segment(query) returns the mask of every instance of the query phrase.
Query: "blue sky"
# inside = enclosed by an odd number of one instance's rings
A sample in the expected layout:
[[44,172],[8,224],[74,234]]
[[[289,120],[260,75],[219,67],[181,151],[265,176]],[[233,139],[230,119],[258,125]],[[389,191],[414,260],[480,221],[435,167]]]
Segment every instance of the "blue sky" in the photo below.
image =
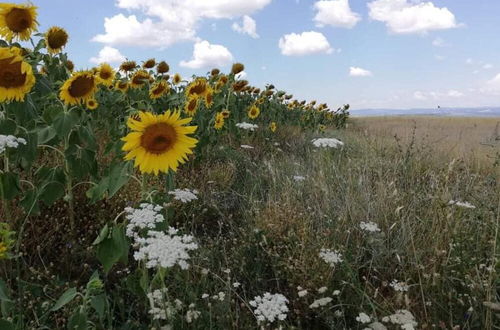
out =
[[347,102],[354,108],[407,108],[445,106],[453,107],[490,106],[500,105],[500,20],[500,0],[328,0],[318,1],[308,0],[93,0],[81,1],[55,0],[33,0],[38,7],[41,33],[53,25],[64,27],[71,35],[66,51],[79,68],[89,68],[104,59],[117,68],[122,58],[141,61],[151,57],[169,62],[172,72],[178,72],[185,76],[206,72],[216,66],[227,71],[233,62],[243,62],[246,67],[246,77],[253,85],[260,86],[270,83],[293,94],[298,98],[327,102],[333,109]]

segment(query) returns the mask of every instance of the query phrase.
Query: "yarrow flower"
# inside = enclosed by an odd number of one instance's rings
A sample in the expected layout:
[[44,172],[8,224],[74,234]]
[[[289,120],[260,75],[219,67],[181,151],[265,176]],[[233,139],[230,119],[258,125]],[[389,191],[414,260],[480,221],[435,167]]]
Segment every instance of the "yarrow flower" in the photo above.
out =
[[173,191],[168,192],[168,194],[173,195],[175,200],[179,200],[183,203],[187,203],[198,199],[197,195],[199,191],[195,190],[190,190],[186,188],[184,189],[176,189]]
[[389,323],[389,322],[396,325],[400,325],[401,329],[408,330],[414,330],[415,328],[418,324],[415,320],[414,316],[413,315],[410,311],[406,310],[402,309],[404,310],[396,310],[396,313],[382,318],[382,322]]
[[365,231],[370,232],[379,232],[381,231],[377,224],[373,222],[363,222],[363,220],[360,224],[360,228]]
[[154,320],[166,320],[172,317],[181,306],[182,308],[182,302],[177,300],[175,305],[168,301],[167,292],[167,288],[155,290],[147,294],[150,303],[150,307],[149,314],[151,314]]
[[262,296],[256,296],[253,300],[248,303],[255,308],[254,312],[256,316],[259,323],[267,321],[267,322],[271,323],[277,320],[285,320],[288,314],[286,314],[289,310],[287,306],[288,300],[284,295],[280,294],[271,294],[267,292]]
[[335,250],[326,249],[322,248],[319,254],[319,257],[323,259],[326,263],[330,264],[333,267],[337,264],[343,261],[341,253]]
[[322,298],[315,300],[310,306],[309,304],[309,308],[313,309],[321,307],[326,305],[330,303],[333,299],[329,297],[324,297],[326,298]]
[[343,142],[337,139],[333,138],[318,138],[312,140],[313,145],[317,147],[321,147],[338,148],[339,146],[343,146],[344,144]]
[[127,213],[126,218],[129,222],[126,229],[126,235],[133,238],[139,238],[139,232],[143,229],[154,229],[157,223],[160,223],[164,221],[164,216],[160,213],[163,208],[160,206],[147,203],[140,203],[138,210],[131,207],[126,207],[125,212]]
[[408,291],[409,287],[406,283],[407,282],[400,282],[397,280],[393,280],[390,284],[390,285],[395,291],[404,292]]
[[299,182],[304,181],[306,178],[303,176],[298,175],[294,175],[293,177],[294,181]]
[[26,145],[27,141],[23,138],[19,138],[12,135],[1,135],[0,133],[0,154],[4,152],[8,146],[8,148],[18,148],[19,144],[21,144]]
[[371,322],[371,318],[366,313],[362,312],[356,317],[356,321],[357,321],[364,324],[367,323]]
[[258,128],[258,125],[253,124],[244,122],[240,123],[237,123],[235,126],[242,129],[253,131]]
[[136,237],[136,242],[139,246],[139,250],[134,253],[135,260],[142,261],[146,261],[146,267],[151,268],[159,266],[165,268],[171,267],[177,264],[183,269],[189,268],[187,261],[190,257],[188,252],[198,248],[197,244],[193,242],[194,238],[190,235],[178,235],[178,230],[170,226],[167,233],[155,231],[149,231],[147,238]]
[[449,205],[454,205],[460,207],[472,209],[475,209],[476,207],[470,203],[468,202],[464,202],[452,200],[450,200],[448,204]]

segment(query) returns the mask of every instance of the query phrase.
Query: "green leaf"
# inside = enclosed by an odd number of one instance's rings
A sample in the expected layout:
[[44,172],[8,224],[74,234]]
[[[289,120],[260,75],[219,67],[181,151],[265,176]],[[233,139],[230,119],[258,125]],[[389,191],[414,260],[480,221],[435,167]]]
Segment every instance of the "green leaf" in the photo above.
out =
[[47,126],[43,128],[42,128],[37,131],[38,137],[38,141],[40,144],[44,144],[48,142],[54,138],[57,134],[55,130],[52,126]]
[[0,301],[11,301],[8,297],[8,289],[6,284],[1,278],[0,281]]
[[39,197],[39,200],[43,201],[48,207],[61,198],[65,195],[65,187],[59,182],[53,181],[44,185]]
[[102,199],[103,198],[108,186],[109,179],[110,178],[106,177],[101,180],[99,184],[94,186],[87,191],[86,194],[89,199],[90,199],[91,203],[95,203],[97,201]]
[[129,178],[127,168],[127,163],[115,163],[110,171],[109,179],[108,192],[109,193],[108,198],[110,198],[123,186],[128,182]]
[[107,238],[101,241],[97,247],[97,252],[96,252],[98,260],[102,263],[105,273],[107,274],[114,264],[120,261],[126,264],[128,260],[129,243],[127,238],[125,234],[125,228],[122,224],[112,228],[111,237],[107,237]]
[[17,125],[15,121],[8,119],[4,119],[0,121],[0,130],[1,134],[6,135],[13,135],[16,133]]
[[126,235],[126,229],[125,225],[118,225],[113,232],[113,239],[118,248],[118,249],[120,253],[120,257],[119,259],[122,263],[127,264],[128,262],[128,256],[129,252],[130,244]]
[[15,330],[14,324],[9,321],[2,319],[0,319],[0,329],[5,330]]
[[57,135],[62,138],[66,138],[73,127],[77,124],[79,119],[77,114],[74,112],[62,112],[54,119],[53,126],[56,131]]
[[108,237],[109,232],[109,228],[107,224],[101,229],[101,230],[98,236],[94,241],[92,244],[92,245],[96,245],[100,243],[105,239]]
[[67,328],[73,330],[87,330],[87,316],[83,313],[79,311],[73,314],[69,319]]
[[42,116],[45,121],[47,124],[51,124],[58,115],[63,112],[63,110],[61,106],[56,105],[52,105],[52,106],[47,107],[44,111]]
[[35,190],[31,190],[24,193],[24,197],[20,202],[20,204],[23,208],[27,215],[35,214],[39,214],[39,209],[37,199],[38,198],[37,194]]
[[107,302],[106,296],[105,294],[101,294],[96,296],[91,299],[90,304],[98,314],[101,320],[104,316],[105,310]]
[[17,196],[21,190],[20,187],[19,178],[17,174],[10,172],[5,173],[0,173],[0,199],[11,200]]
[[64,292],[59,298],[55,304],[51,309],[51,311],[56,311],[58,310],[70,302],[76,297],[78,293],[76,289],[77,288],[70,288]]

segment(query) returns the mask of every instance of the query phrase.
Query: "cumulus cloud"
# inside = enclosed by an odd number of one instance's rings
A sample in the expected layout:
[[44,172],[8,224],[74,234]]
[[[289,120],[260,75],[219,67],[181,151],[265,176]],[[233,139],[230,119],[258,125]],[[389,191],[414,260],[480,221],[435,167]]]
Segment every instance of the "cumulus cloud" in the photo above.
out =
[[90,62],[98,64],[106,62],[107,63],[117,63],[125,61],[126,57],[122,55],[118,49],[108,46],[104,46],[99,52],[98,56],[96,57],[91,57],[89,60]]
[[353,77],[365,77],[372,76],[372,72],[368,70],[358,67],[350,67],[350,70],[349,75]]
[[422,92],[420,91],[416,91],[413,93],[413,97],[417,100],[427,100],[427,96]]
[[186,67],[192,69],[206,68],[215,67],[221,67],[227,65],[233,61],[233,56],[227,48],[221,45],[210,44],[208,41],[200,41],[194,44],[193,57],[190,61],[181,61],[179,66]]
[[237,32],[241,34],[247,34],[253,38],[259,38],[259,36],[256,31],[256,23],[254,19],[247,15],[246,15],[244,16],[243,17],[242,24],[240,25],[236,22],[232,24],[232,29]]
[[216,19],[232,19],[252,14],[268,5],[273,0],[213,0],[209,1],[191,0],[117,0],[116,5],[130,12],[138,11],[139,17],[145,16],[141,21],[135,14],[126,17],[123,13],[110,17],[106,17],[104,25],[105,32],[96,36],[91,40],[112,45],[121,45],[165,48],[175,43],[190,40],[196,40],[196,32],[200,21],[205,18]]
[[417,33],[424,34],[430,31],[437,30],[444,30],[458,27],[454,14],[445,7],[441,8],[437,7],[431,2],[414,2],[407,0],[376,0],[369,3],[368,4],[370,18],[385,23],[390,32],[398,34],[406,34]]
[[287,34],[280,38],[279,43],[279,47],[283,55],[290,56],[301,56],[314,54],[318,54],[322,53],[331,54],[333,50],[325,36],[321,33],[313,31],[305,32],[299,34],[293,33]]
[[314,4],[314,8],[317,12],[314,18],[317,26],[321,27],[327,25],[329,25],[347,28],[353,28],[361,19],[360,15],[352,11],[349,5],[349,0],[321,0],[323,1],[318,1]]
[[414,99],[422,101],[430,99],[435,100],[444,100],[456,98],[460,98],[464,96],[464,93],[461,92],[457,90],[453,90],[443,91],[432,91],[428,92],[416,91],[412,94]]

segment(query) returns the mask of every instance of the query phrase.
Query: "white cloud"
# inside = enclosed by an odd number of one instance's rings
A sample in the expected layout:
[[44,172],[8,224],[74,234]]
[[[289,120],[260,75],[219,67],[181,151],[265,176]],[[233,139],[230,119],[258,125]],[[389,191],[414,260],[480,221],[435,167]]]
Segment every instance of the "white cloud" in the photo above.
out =
[[433,40],[432,45],[436,47],[445,47],[449,45],[442,39],[443,38],[438,37]]
[[311,31],[307,32],[304,32],[300,34],[293,33],[287,34],[280,38],[279,43],[279,47],[283,55],[290,56],[302,56],[306,55],[324,53],[331,54],[333,50],[325,36],[322,33]]
[[447,91],[433,91],[429,92],[415,91],[413,94],[413,98],[417,100],[422,101],[431,99],[436,100],[445,100],[449,99],[460,98],[464,96],[464,93],[461,92],[457,90],[449,90]]
[[493,78],[487,82],[487,84],[493,87],[498,87],[496,88],[500,89],[500,73]]
[[112,17],[106,17],[104,25],[105,33],[97,35],[91,40],[107,44],[164,48],[178,42],[196,40],[196,32],[200,21],[205,18],[216,19],[232,19],[251,14],[267,6],[273,0],[213,0],[209,1],[193,0],[117,0],[116,5],[120,8],[125,9],[130,12],[137,11],[140,16],[145,16],[144,20],[139,20],[136,15],[125,16],[121,13]]
[[89,60],[90,62],[98,64],[106,62],[107,63],[117,63],[125,61],[126,57],[122,55],[118,49],[108,46],[104,46],[99,52],[98,56],[96,57],[91,57]]
[[231,63],[233,61],[233,57],[229,50],[225,47],[221,45],[213,45],[206,41],[198,41],[194,46],[193,54],[193,58],[189,61],[181,61],[180,66],[189,68],[194,69],[216,67],[221,67]]
[[488,63],[486,65],[485,63],[482,67],[483,69],[488,70],[493,68],[493,65]]
[[479,89],[480,94],[485,95],[497,96],[500,95],[500,74],[499,72],[496,76],[486,82],[483,87]]
[[248,75],[247,74],[245,71],[243,71],[239,73],[234,77],[238,80],[246,79]]
[[431,2],[417,2],[406,0],[376,0],[368,3],[370,17],[375,20],[380,21],[385,23],[390,32],[398,34],[404,34],[419,33],[424,34],[433,30],[441,30],[459,27],[456,21],[454,14],[445,7],[441,8],[437,7]]
[[331,25],[340,27],[351,28],[355,26],[361,19],[360,15],[352,11],[349,5],[348,0],[324,0],[318,1],[314,4],[314,7],[317,11],[314,20],[317,26],[321,27],[327,25]]
[[447,96],[455,98],[458,98],[463,96],[465,95],[461,92],[456,90],[450,90],[447,92]]
[[358,67],[350,67],[350,70],[349,75],[353,77],[365,77],[372,76],[372,72],[368,71],[368,70]]
[[243,34],[247,34],[253,38],[259,38],[259,36],[256,31],[256,23],[254,19],[247,15],[246,14],[243,18],[242,24],[240,25],[236,22],[232,24],[232,29],[237,32]]
[[466,64],[473,64],[474,62],[474,60],[470,58],[469,58],[467,59],[466,60]]
[[424,96],[426,95],[422,92],[420,91],[416,91],[413,93],[413,97],[418,100],[427,100],[427,96]]

